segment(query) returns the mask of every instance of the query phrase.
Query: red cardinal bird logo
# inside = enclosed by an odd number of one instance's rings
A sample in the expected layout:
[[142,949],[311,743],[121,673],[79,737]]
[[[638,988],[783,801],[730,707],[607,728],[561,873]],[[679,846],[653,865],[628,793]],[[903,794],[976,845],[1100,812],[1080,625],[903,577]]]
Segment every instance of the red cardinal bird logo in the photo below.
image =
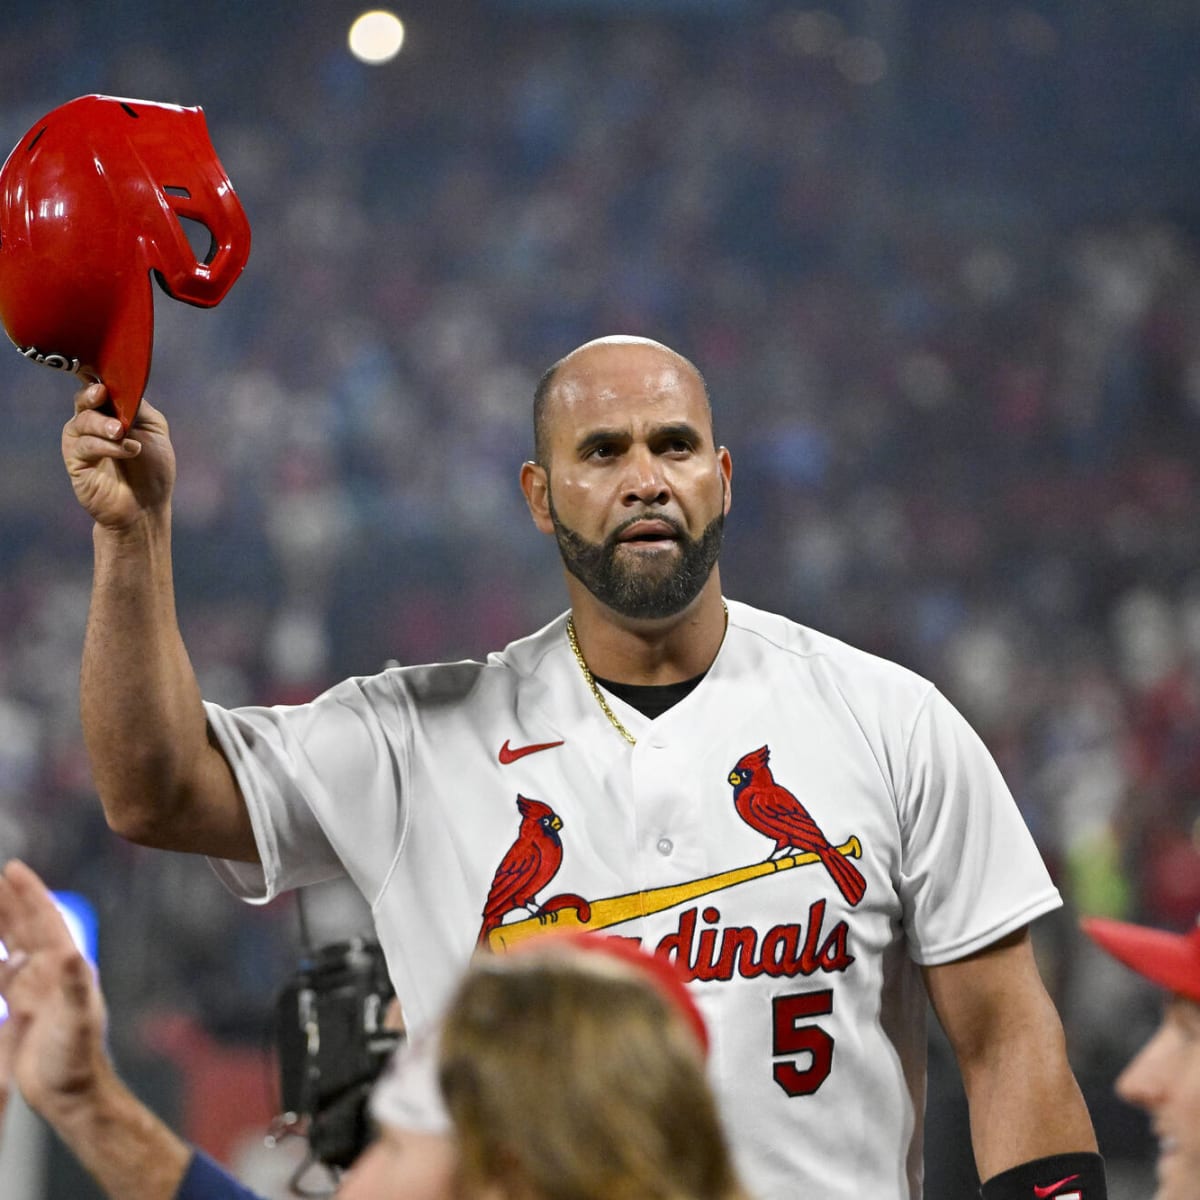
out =
[[516,839],[505,855],[496,871],[484,906],[483,921],[477,944],[485,944],[489,933],[500,925],[506,914],[518,908],[525,908],[535,915],[542,910],[536,901],[537,894],[553,879],[562,862],[563,850],[558,832],[563,824],[561,819],[546,803],[518,795],[516,803],[522,818]]
[[857,867],[832,846],[801,802],[785,788],[776,782],[768,765],[769,749],[766,745],[741,757],[727,778],[734,789],[734,805],[739,816],[752,828],[775,841],[775,848],[770,857],[781,857],[786,852],[812,852],[819,857],[848,903],[853,907],[863,899],[867,883]]

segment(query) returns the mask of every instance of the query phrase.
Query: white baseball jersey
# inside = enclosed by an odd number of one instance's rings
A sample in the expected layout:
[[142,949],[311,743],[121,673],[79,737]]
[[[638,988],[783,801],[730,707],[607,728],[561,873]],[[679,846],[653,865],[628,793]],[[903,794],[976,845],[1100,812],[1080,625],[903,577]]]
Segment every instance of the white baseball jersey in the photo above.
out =
[[711,1071],[744,1180],[759,1198],[892,1199],[920,1196],[927,1003],[919,968],[965,957],[1062,903],[1007,788],[978,736],[932,685],[906,670],[775,615],[730,602],[728,632],[710,671],[689,695],[653,721],[612,695],[607,702],[638,742],[630,747],[600,709],[569,648],[564,617],[482,662],[399,668],[342,682],[306,706],[207,711],[245,797],[263,866],[214,863],[226,885],[251,902],[345,871],[369,900],[398,995],[414,1030],[435,1019],[481,936],[499,949],[530,933],[571,922],[636,939],[685,963],[712,1037]]

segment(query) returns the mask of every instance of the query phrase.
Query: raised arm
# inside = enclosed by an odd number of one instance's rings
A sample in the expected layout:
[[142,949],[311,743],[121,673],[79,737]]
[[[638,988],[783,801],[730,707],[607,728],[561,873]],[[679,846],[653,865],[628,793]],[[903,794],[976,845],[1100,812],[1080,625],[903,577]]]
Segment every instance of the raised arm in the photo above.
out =
[[75,947],[66,926],[39,877],[16,860],[0,871],[0,936],[11,956],[0,964],[0,994],[9,1004],[11,1016],[0,1028],[0,1103],[11,1082],[19,1087],[30,1106],[46,1120],[106,1194],[117,1200],[260,1200],[212,1162],[188,1146],[126,1088],[117,1075],[104,1047],[105,1004],[90,968]]
[[[926,986],[939,1019],[956,1054],[968,1101],[972,1144],[979,1176],[986,1184],[1025,1164],[1045,1159],[1051,1176],[1061,1156],[1071,1156],[1069,1165],[1078,1170],[1077,1155],[1094,1156],[1097,1145],[1085,1103],[1067,1058],[1065,1040],[1058,1014],[1042,982],[1026,927],[982,951],[955,962],[924,968]],[[1009,1195],[1010,1191],[1001,1185],[984,1194]],[[1098,1159],[1084,1168],[1101,1172]],[[1043,1185],[1055,1181],[1036,1176],[1033,1182]],[[1027,1186],[1020,1195],[1033,1194]]]
[[130,1094],[118,1078],[104,1050],[105,1009],[89,967],[75,947],[63,921],[38,877],[21,863],[12,862],[0,874],[0,935],[12,957],[0,967],[0,992],[7,1000],[11,1015],[0,1031],[0,1062],[32,1108],[47,1120],[108,1196],[132,1200],[169,1200],[174,1196],[193,1156],[191,1150]]
[[250,861],[258,858],[245,804],[223,754],[210,738],[196,678],[179,630],[175,611],[171,551],[171,497],[175,476],[174,454],[163,415],[144,401],[127,438],[120,439],[117,421],[99,410],[107,398],[102,385],[90,385],[76,395],[76,413],[63,429],[62,454],[77,498],[94,520],[94,580],[81,670],[81,715],[95,781],[110,827],[128,839],[146,845]]

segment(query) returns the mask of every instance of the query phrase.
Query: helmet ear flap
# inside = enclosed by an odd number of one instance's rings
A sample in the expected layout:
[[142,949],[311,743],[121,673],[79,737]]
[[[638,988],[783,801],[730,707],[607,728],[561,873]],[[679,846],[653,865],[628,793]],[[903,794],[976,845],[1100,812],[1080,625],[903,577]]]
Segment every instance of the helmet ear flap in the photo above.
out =
[[[102,363],[99,374],[106,387],[114,411],[125,432],[132,425],[146,387],[151,367],[154,317],[152,293],[148,281],[142,286],[129,288],[124,292],[120,309],[114,312],[100,356]],[[128,351],[127,346],[136,347],[134,352]]]
[[[178,128],[167,130],[153,162],[159,179],[158,194],[166,219],[161,231],[167,236],[153,239],[168,292],[175,299],[206,308],[218,304],[243,270],[249,253],[250,233],[247,217],[211,145],[201,109],[182,110]],[[200,225],[208,232],[208,246],[201,257],[188,238],[188,228]]]
[[[103,381],[124,428],[132,422],[148,379],[153,339],[153,306],[149,278],[152,273],[169,296],[196,306],[213,307],[225,296],[246,265],[250,244],[249,222],[210,141],[202,109],[93,95],[79,98],[50,112],[28,131],[0,169],[0,317],[9,336],[26,357]],[[188,236],[204,229],[208,247],[202,253]]]

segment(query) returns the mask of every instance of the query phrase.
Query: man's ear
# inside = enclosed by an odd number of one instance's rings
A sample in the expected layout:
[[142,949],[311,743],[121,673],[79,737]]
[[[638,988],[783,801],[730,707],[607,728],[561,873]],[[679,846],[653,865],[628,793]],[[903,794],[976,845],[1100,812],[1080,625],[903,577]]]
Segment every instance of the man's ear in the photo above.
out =
[[549,480],[547,470],[537,462],[527,461],[522,464],[520,475],[520,485],[535,526],[543,533],[550,534],[554,533],[554,525],[550,514],[549,499]]

